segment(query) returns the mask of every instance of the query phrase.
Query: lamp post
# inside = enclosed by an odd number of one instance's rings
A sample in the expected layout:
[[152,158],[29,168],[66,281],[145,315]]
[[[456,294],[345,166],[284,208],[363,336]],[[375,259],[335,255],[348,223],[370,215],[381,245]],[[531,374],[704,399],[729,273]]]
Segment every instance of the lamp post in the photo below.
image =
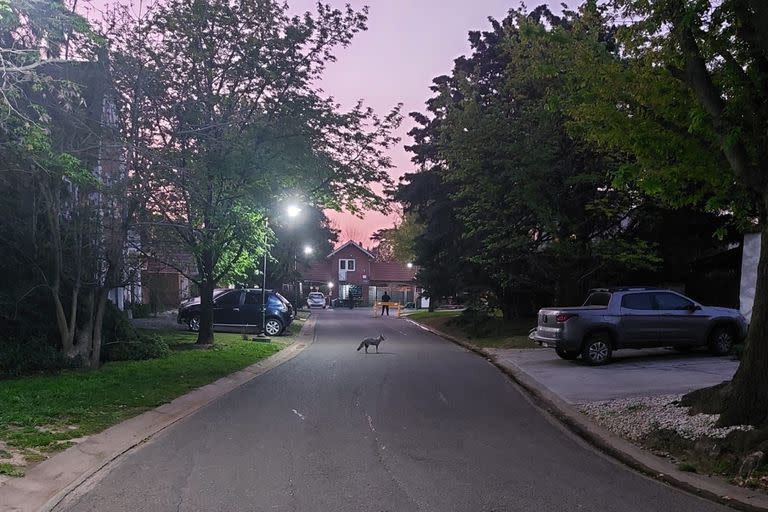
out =
[[[267,333],[265,331],[266,321],[266,306],[267,302],[266,291],[267,261],[267,252],[266,243],[267,239],[266,230],[269,225],[269,217],[268,215],[264,217],[265,226],[264,241],[263,268],[262,271],[262,322],[259,334],[263,335]],[[287,206],[285,211],[289,218],[296,218],[302,211],[301,207],[294,204],[291,204]]]
[[[298,282],[297,259],[297,253],[294,249],[294,286],[296,302],[295,301],[297,314],[298,310],[300,301],[300,295]],[[305,245],[303,249],[304,256],[308,256],[313,253],[313,249],[310,245]]]
[[327,285],[329,289],[329,306],[332,306],[332,295],[334,284],[333,282],[328,282]]

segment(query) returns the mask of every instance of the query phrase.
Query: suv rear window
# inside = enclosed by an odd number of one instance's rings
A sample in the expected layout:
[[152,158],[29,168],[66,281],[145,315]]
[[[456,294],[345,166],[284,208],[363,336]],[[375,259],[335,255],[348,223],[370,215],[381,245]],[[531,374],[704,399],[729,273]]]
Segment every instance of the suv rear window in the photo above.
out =
[[583,305],[584,306],[608,306],[611,297],[611,293],[607,292],[592,292],[588,297]]

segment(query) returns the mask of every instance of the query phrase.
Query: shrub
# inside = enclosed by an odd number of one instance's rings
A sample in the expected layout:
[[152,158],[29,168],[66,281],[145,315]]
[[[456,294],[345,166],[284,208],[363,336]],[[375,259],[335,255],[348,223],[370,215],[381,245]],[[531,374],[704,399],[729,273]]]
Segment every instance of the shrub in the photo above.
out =
[[141,360],[163,357],[171,351],[166,342],[157,336],[149,336],[140,334],[132,324],[124,311],[120,311],[114,304],[108,303],[104,318],[102,333],[104,347],[102,351],[102,359],[108,361]]
[[169,353],[170,349],[167,343],[161,338],[157,336],[147,336],[139,335],[136,339],[115,341],[107,343],[104,348],[104,356],[107,361],[141,360],[163,357]]
[[462,329],[468,336],[481,338],[490,336],[494,330],[493,322],[493,318],[485,309],[467,308],[460,315],[450,320],[448,324],[454,325]]
[[126,313],[118,309],[113,303],[108,301],[107,303],[102,326],[102,337],[104,345],[116,342],[129,341],[137,341],[139,338],[139,333],[131,323]]
[[0,378],[13,378],[25,375],[47,372],[56,372],[61,370],[80,366],[80,360],[68,358],[55,347],[40,338],[32,338],[24,341],[18,340],[9,340],[0,342]]

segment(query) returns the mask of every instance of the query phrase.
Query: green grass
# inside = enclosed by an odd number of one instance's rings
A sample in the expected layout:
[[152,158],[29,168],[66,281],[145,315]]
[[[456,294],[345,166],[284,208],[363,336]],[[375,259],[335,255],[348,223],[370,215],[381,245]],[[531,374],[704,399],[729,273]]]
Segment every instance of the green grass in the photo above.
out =
[[685,462],[681,462],[683,463],[679,463],[677,467],[681,471],[695,473],[697,472],[697,468],[692,464]]
[[407,316],[407,318],[417,321],[428,320],[434,318],[455,317],[460,315],[462,311],[450,310],[443,311],[436,311],[432,312],[426,311],[418,311]]
[[0,463],[0,475],[5,475],[15,477],[19,477],[24,476],[24,471],[9,463]]
[[[277,352],[291,341],[290,335],[299,331],[302,324],[298,322],[289,330],[289,336],[273,339],[273,343],[261,343],[243,340],[240,334],[216,333],[214,348],[205,350],[182,350],[193,347],[195,334],[179,331],[152,330],[152,334],[161,335],[175,350],[167,357],[151,360],[107,363],[96,371],[67,371],[56,375],[34,376],[3,381],[0,387],[0,439],[16,450],[32,449],[43,452],[52,452],[67,448],[69,440],[98,432],[123,420],[168,402],[185,393],[243,368]],[[10,469],[0,465],[0,473],[9,474]]]
[[482,336],[475,334],[463,326],[455,324],[452,320],[460,316],[461,312],[457,311],[437,311],[433,312],[419,312],[412,314],[408,318],[431,327],[441,332],[468,342],[479,347],[487,348],[518,349],[537,348],[528,338],[528,334],[531,328],[535,326],[536,319],[525,319],[505,320],[499,316],[491,317]]

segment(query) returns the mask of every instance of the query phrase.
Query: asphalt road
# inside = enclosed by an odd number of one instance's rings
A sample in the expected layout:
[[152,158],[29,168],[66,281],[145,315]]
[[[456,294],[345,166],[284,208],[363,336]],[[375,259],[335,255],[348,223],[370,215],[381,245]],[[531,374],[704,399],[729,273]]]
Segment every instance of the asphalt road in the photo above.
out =
[[[258,378],[174,426],[126,457],[84,494],[58,508],[63,511],[173,511],[424,512],[576,511],[723,512],[727,509],[643,477],[595,452],[544,416],[497,369],[483,359],[422,330],[405,320],[368,318],[363,310],[320,311],[315,343],[295,359]],[[361,338],[384,333],[380,355],[355,351]]]

